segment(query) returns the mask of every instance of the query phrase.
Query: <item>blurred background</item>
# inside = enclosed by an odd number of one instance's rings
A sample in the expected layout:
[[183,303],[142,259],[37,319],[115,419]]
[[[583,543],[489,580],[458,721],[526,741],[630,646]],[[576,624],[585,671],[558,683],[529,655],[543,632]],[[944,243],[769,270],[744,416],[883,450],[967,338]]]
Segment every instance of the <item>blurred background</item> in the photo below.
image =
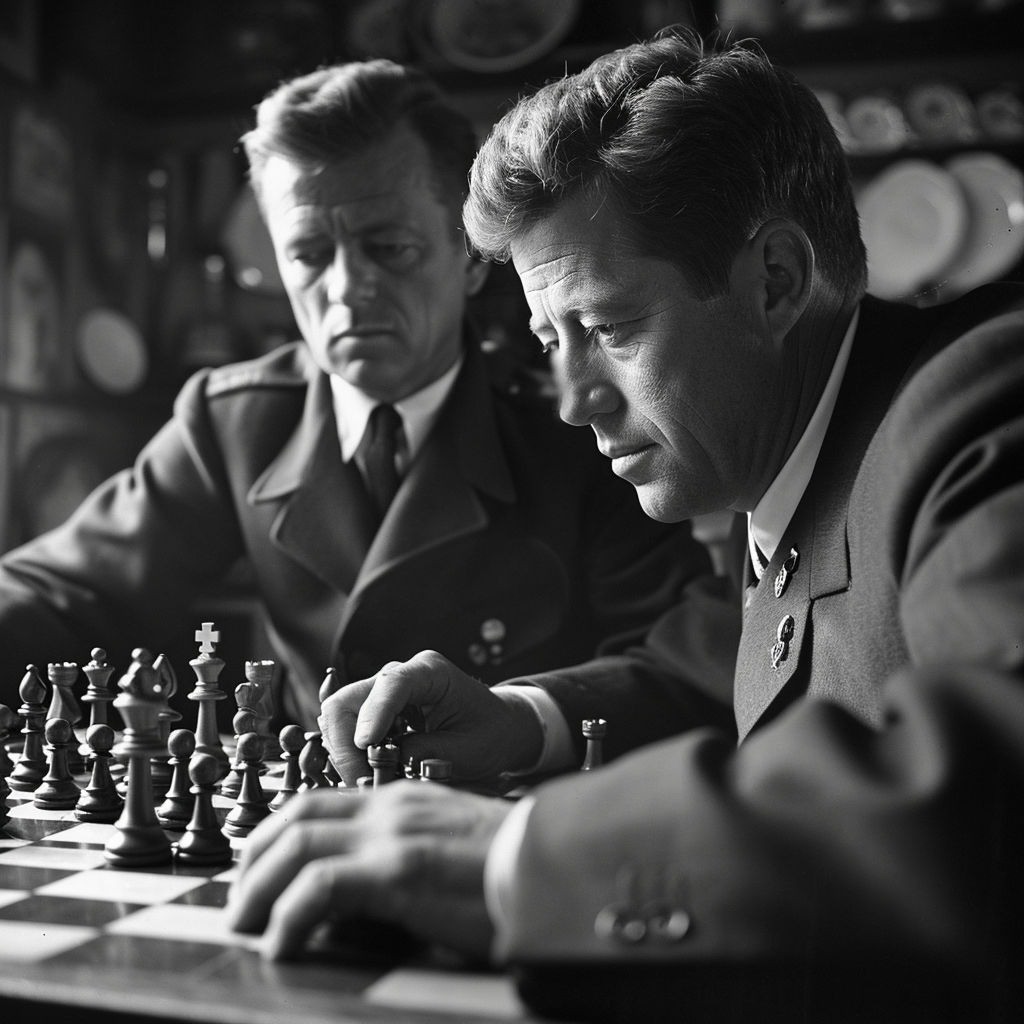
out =
[[[126,464],[170,413],[175,391],[194,369],[258,355],[297,335],[251,193],[237,139],[249,125],[254,104],[283,78],[343,59],[383,56],[424,67],[471,118],[481,136],[518,96],[609,51],[677,22],[732,38],[751,38],[816,90],[850,156],[870,259],[871,291],[884,297],[923,304],[943,302],[988,279],[1021,278],[1024,249],[1024,109],[1021,92],[1024,4],[1015,0],[163,0],[4,0],[0,5],[0,552],[62,522],[93,486]],[[524,307],[514,272],[499,267],[472,311],[489,346],[539,356],[526,334]],[[232,609],[230,587],[211,611],[221,617]]]

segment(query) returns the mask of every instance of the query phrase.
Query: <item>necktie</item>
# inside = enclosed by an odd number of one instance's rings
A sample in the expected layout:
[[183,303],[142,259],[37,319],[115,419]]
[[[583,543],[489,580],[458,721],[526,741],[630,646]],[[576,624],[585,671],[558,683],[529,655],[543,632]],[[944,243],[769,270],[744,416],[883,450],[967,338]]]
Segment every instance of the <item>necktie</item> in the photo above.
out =
[[396,466],[397,433],[402,427],[401,416],[392,405],[378,404],[371,412],[365,432],[356,454],[360,457],[365,474],[367,489],[382,518],[399,487],[399,478]]

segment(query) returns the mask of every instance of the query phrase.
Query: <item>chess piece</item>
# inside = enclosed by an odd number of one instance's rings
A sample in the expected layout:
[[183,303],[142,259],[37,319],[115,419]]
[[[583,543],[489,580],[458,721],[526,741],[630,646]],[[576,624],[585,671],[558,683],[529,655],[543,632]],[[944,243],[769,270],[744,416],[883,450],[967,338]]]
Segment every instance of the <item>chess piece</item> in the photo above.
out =
[[[48,664],[48,678],[52,688],[50,705],[46,716],[47,720],[60,719],[67,721],[73,730],[82,720],[81,708],[73,692],[73,686],[79,676],[79,665],[73,662]],[[73,775],[85,772],[87,766],[84,759],[78,750],[77,742],[72,731],[74,746],[69,748],[67,754],[68,769]]]
[[158,672],[163,685],[159,718],[161,746],[161,752],[152,759],[151,769],[155,800],[160,802],[165,796],[171,783],[172,769],[169,762],[168,742],[172,726],[182,718],[181,714],[169,706],[169,700],[177,691],[177,677],[169,660],[165,655],[161,655],[153,662],[153,669]]
[[225,663],[214,655],[215,646],[219,639],[219,631],[213,630],[213,622],[204,622],[201,629],[195,632],[195,640],[200,643],[200,655],[189,663],[198,679],[195,687],[188,695],[188,699],[199,703],[196,733],[196,753],[208,754],[214,757],[218,764],[218,778],[223,778],[228,772],[230,766],[228,757],[222,746],[218,732],[215,703],[227,696],[219,687],[218,680]]
[[214,755],[207,753],[195,753],[190,761],[188,770],[192,785],[190,792],[194,798],[193,812],[184,834],[174,847],[174,853],[177,860],[187,864],[208,865],[231,864],[232,852],[229,839],[221,830],[213,803],[214,787],[221,772],[222,762]]
[[276,664],[271,660],[247,661],[245,665],[246,682],[235,687],[236,702],[239,709],[251,711],[256,719],[256,730],[263,743],[263,760],[277,759],[281,752],[277,737],[270,732],[270,723],[274,713],[272,683]]
[[397,746],[391,743],[376,745],[370,745],[367,749],[367,757],[369,765],[373,770],[374,788],[387,784],[396,780],[399,761],[399,750]]
[[421,781],[426,781],[447,784],[452,782],[453,771],[451,761],[443,759],[430,758],[421,760]]
[[19,687],[19,694],[23,702],[18,712],[24,723],[22,730],[24,745],[21,756],[12,773],[9,781],[10,789],[21,792],[35,792],[47,771],[47,761],[42,749],[43,725],[46,715],[46,687],[35,665],[28,665]]
[[194,733],[186,729],[179,729],[171,733],[168,742],[172,775],[165,799],[156,812],[161,825],[166,829],[173,831],[184,831],[192,816],[194,803],[194,797],[191,792],[188,771],[189,763],[197,745]]
[[323,745],[322,736],[319,732],[312,731],[304,734],[306,742],[299,756],[299,764],[302,780],[297,789],[300,793],[319,788],[330,788],[330,784],[323,772],[327,762],[327,753]]
[[299,755],[305,744],[305,736],[303,730],[298,725],[287,725],[280,731],[279,744],[282,750],[282,757],[285,765],[281,788],[269,804],[271,812],[277,812],[298,790],[302,777],[299,761]]
[[581,771],[590,771],[603,765],[602,741],[607,731],[607,722],[603,719],[589,719],[582,722],[582,732],[587,741],[587,745],[584,762],[581,766]]
[[262,758],[262,741],[258,733],[254,731],[240,735],[237,748],[237,757],[243,773],[242,786],[235,805],[228,813],[223,829],[226,835],[237,838],[245,837],[266,817],[271,813],[260,782],[260,770],[263,765]]
[[[108,724],[108,706],[116,698],[107,685],[114,670],[113,666],[107,663],[106,651],[101,648],[94,648],[91,652],[91,660],[81,669],[89,681],[86,693],[82,696],[82,702],[90,706],[90,727],[99,724]],[[92,752],[87,742],[79,746],[79,753],[92,763],[91,758]]]
[[105,857],[112,865],[132,867],[162,864],[171,861],[171,844],[156,818],[151,775],[151,759],[162,752],[160,715],[166,684],[165,677],[154,666],[152,654],[143,648],[134,650],[132,664],[118,685],[122,692],[113,703],[125,723],[124,739],[113,748],[113,753],[128,760],[128,785],[124,809],[116,824],[116,833],[105,843]]
[[[319,689],[318,695],[321,705],[334,693],[340,689],[342,685],[335,667],[329,667],[326,671],[325,677]],[[328,754],[324,771],[325,776],[331,785],[338,786],[342,784],[340,773]]]
[[256,719],[252,712],[245,710],[240,710],[235,715],[232,721],[232,725],[236,739],[236,752],[235,757],[231,764],[231,768],[226,777],[222,780],[219,791],[221,796],[231,799],[236,799],[240,792],[244,774],[244,768],[238,757],[237,748],[237,743],[240,737],[247,733],[256,731]]
[[10,733],[18,726],[18,717],[8,706],[0,704],[0,778],[6,780],[12,773],[14,769],[14,763],[9,757],[6,746]]
[[36,807],[49,810],[67,810],[75,808],[79,800],[80,790],[68,768],[68,752],[74,738],[74,734],[70,723],[63,719],[55,718],[47,721],[45,727],[45,737],[48,748],[48,771],[34,793],[33,802]]
[[75,817],[83,822],[114,823],[118,818],[123,808],[123,801],[110,774],[111,751],[115,738],[114,730],[107,723],[98,723],[89,727],[86,734],[92,765],[90,782],[80,795],[75,810]]

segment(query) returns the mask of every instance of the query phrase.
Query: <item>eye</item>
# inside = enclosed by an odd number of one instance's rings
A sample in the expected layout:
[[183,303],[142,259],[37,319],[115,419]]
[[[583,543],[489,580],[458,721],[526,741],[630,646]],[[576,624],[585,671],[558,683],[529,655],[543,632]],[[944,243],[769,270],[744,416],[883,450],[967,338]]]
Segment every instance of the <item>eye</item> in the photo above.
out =
[[543,353],[547,355],[558,349],[558,338],[549,340],[539,338],[537,339],[541,346]]
[[597,324],[585,329],[586,338],[590,341],[595,341],[599,343],[609,345],[615,342],[616,324]]
[[293,246],[287,253],[288,259],[292,262],[297,263],[304,267],[311,268],[324,266],[331,262],[333,255],[333,248],[324,244],[311,243]]
[[366,243],[365,249],[368,256],[384,267],[394,270],[402,270],[411,269],[419,262],[420,252],[420,247],[410,242],[398,241],[372,241]]

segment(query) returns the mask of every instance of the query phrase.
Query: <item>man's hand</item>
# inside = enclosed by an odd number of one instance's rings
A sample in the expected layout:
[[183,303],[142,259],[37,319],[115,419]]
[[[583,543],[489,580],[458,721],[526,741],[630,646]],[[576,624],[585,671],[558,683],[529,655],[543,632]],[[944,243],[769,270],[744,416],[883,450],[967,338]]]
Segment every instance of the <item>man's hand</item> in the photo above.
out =
[[528,769],[539,760],[543,742],[542,728],[532,709],[523,700],[503,699],[434,651],[425,651],[404,663],[389,662],[372,678],[347,685],[324,701],[318,722],[328,752],[347,786],[354,786],[359,777],[371,774],[364,752],[369,745],[381,742],[397,714],[411,705],[421,710],[426,731],[402,736],[402,758],[440,758],[451,761],[455,778],[472,783],[496,778],[501,772]]
[[271,959],[284,959],[299,951],[314,928],[325,921],[361,916],[403,925],[414,934],[481,960],[488,956],[493,930],[484,905],[483,870],[491,840],[513,804],[423,783],[397,782],[366,794],[321,790],[294,797],[282,810],[260,824],[246,844],[227,908],[231,925],[236,931],[264,931],[262,954]]

